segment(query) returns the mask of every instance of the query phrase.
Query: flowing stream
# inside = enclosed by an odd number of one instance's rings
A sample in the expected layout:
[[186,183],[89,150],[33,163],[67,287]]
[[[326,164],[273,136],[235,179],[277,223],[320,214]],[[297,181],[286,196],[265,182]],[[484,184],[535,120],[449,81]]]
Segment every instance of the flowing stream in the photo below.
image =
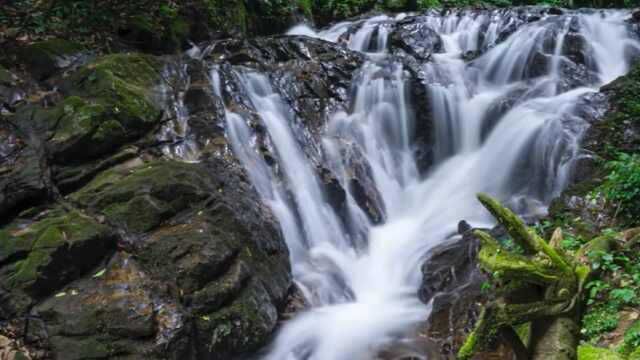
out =
[[[492,226],[493,222],[474,197],[482,191],[501,199],[524,216],[536,217],[544,214],[548,202],[566,186],[579,150],[580,137],[588,125],[578,109],[600,86],[629,71],[630,54],[639,47],[624,22],[629,13],[618,11],[585,13],[569,12],[528,23],[512,12],[457,12],[442,15],[430,12],[421,16],[421,23],[432,30],[443,46],[419,65],[433,113],[435,141],[433,145],[434,165],[421,172],[415,156],[413,107],[408,98],[406,72],[400,58],[389,51],[389,33],[409,15],[377,16],[364,20],[340,23],[319,33],[303,25],[295,27],[289,34],[311,36],[343,44],[366,55],[365,64],[354,74],[350,111],[332,114],[319,146],[324,167],[332,171],[346,190],[346,213],[338,214],[328,203],[317,173],[304,152],[293,128],[293,113],[271,83],[268,75],[252,70],[234,71],[276,150],[279,174],[254,147],[253,131],[246,118],[230,109],[226,110],[227,135],[236,156],[245,167],[256,189],[279,221],[290,250],[294,279],[312,308],[284,324],[265,358],[276,360],[350,360],[375,358],[381,349],[404,338],[430,315],[430,305],[420,302],[416,293],[423,279],[419,268],[433,247],[456,238],[458,223],[464,219],[474,226]],[[363,160],[369,170],[365,173],[379,195],[376,205],[384,220],[375,226],[355,199],[348,185],[353,153]],[[569,50],[576,40],[576,34],[586,41],[579,66]],[[211,73],[214,92],[221,92],[216,68]]]

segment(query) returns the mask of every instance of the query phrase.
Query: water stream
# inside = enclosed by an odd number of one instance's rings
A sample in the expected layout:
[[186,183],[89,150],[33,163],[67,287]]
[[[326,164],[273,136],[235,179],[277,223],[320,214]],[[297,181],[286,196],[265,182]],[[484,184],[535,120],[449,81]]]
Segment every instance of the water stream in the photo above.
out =
[[[425,172],[418,169],[413,141],[415,125],[413,107],[407,96],[407,73],[399,58],[389,53],[389,33],[408,15],[378,16],[366,20],[340,23],[319,33],[303,25],[291,29],[290,34],[311,36],[334,42],[343,40],[350,49],[364,53],[368,59],[353,76],[354,88],[349,112],[333,113],[319,145],[325,167],[335,173],[346,192],[347,213],[338,214],[328,203],[315,168],[307,158],[292,128],[293,114],[271,83],[268,75],[252,70],[236,70],[234,74],[256,110],[276,153],[280,177],[256,149],[248,119],[227,108],[226,115],[227,136],[238,159],[244,165],[256,189],[278,219],[290,250],[294,279],[312,307],[283,326],[265,358],[276,360],[348,360],[374,358],[381,349],[410,335],[413,328],[429,316],[430,304],[421,303],[416,295],[422,279],[419,269],[430,249],[456,237],[457,223],[464,219],[474,226],[492,226],[492,220],[475,199],[475,193],[486,192],[500,199],[525,216],[544,215],[548,202],[567,185],[587,122],[579,116],[578,105],[601,86],[628,71],[631,50],[639,48],[624,22],[629,13],[615,11],[556,15],[527,24],[514,13],[497,11],[477,13],[461,11],[442,15],[429,12],[419,20],[438,34],[443,47],[420,65],[434,117],[434,164]],[[345,154],[356,154],[364,161],[379,197],[378,206],[384,220],[375,226],[350,192],[351,161]],[[583,67],[577,67],[567,49],[568,37],[577,34],[585,40]],[[214,92],[220,92],[217,69],[211,75]],[[577,68],[584,70],[582,76],[569,76]],[[505,38],[499,38],[509,28],[515,29]]]

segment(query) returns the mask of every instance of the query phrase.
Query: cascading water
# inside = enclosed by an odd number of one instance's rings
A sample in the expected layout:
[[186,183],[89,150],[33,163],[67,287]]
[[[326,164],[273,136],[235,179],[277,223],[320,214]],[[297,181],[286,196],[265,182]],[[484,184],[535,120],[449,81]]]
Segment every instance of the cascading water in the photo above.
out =
[[[416,294],[421,281],[420,266],[431,248],[455,237],[458,222],[463,219],[475,226],[492,226],[492,221],[475,200],[475,194],[483,191],[511,204],[521,215],[542,215],[546,205],[567,184],[586,124],[575,109],[584,97],[628,70],[629,51],[640,48],[625,26],[626,12],[569,13],[548,17],[529,24],[513,13],[499,11],[476,13],[462,11],[444,15],[422,14],[420,22],[437,33],[443,48],[419,67],[429,94],[435,130],[434,163],[425,174],[419,172],[413,143],[414,115],[407,97],[407,73],[401,59],[388,52],[388,36],[407,15],[395,17],[380,16],[357,22],[344,22],[319,33],[303,25],[292,29],[291,34],[311,36],[334,42],[344,40],[352,50],[363,52],[368,59],[356,74],[349,112],[336,112],[326,127],[321,146],[323,166],[331,170],[346,192],[347,213],[339,215],[328,203],[315,168],[307,158],[292,126],[294,115],[265,74],[243,68],[232,72],[258,115],[276,155],[277,171],[258,153],[247,115],[226,109],[227,136],[239,161],[244,165],[256,189],[278,218],[290,250],[294,278],[312,308],[284,325],[266,358],[300,360],[371,359],[384,347],[407,336],[415,325],[429,317],[430,305],[421,303]],[[354,157],[359,159],[378,195],[377,207],[384,220],[375,226],[355,200],[349,185]],[[569,32],[585,39],[584,65],[576,65],[566,50]],[[214,68],[211,75],[214,93],[220,94],[219,70]],[[578,68],[584,76],[568,80]],[[509,37],[500,38],[506,28],[514,31]]]

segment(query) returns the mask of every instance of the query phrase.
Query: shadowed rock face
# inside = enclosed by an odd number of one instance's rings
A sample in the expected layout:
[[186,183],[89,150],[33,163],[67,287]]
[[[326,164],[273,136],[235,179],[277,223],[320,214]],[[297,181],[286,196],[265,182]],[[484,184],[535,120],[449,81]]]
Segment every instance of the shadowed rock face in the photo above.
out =
[[[291,283],[287,249],[277,225],[268,208],[264,207],[243,173],[219,141],[222,151],[203,151],[199,163],[189,163],[162,155],[166,141],[180,142],[184,139],[161,134],[167,125],[178,122],[170,108],[173,96],[162,90],[177,82],[173,73],[163,78],[164,68],[172,64],[163,59],[133,54],[105,56],[59,80],[60,100],[44,107],[35,103],[25,104],[0,119],[0,206],[3,226],[0,233],[0,335],[9,338],[22,354],[34,358],[82,359],[119,357],[201,359],[230,359],[261,346],[274,330]],[[216,140],[216,115],[222,108],[218,102],[197,100],[198,84],[193,82],[186,101],[196,115],[190,128],[203,143]],[[197,75],[198,66],[189,69]],[[208,119],[201,115],[211,110]]]

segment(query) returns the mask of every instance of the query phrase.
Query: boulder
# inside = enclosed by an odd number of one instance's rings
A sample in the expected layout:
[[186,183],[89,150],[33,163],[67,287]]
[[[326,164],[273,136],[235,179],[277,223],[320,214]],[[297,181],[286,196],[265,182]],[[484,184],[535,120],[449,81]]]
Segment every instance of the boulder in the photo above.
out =
[[0,320],[6,320],[14,316],[23,314],[32,303],[47,296],[67,283],[83,275],[108,255],[115,245],[115,238],[112,230],[79,211],[68,211],[59,207],[44,210],[30,218],[17,220],[0,230],[0,272],[2,280],[0,284],[0,296],[3,300],[0,306]]
[[429,59],[432,54],[442,52],[443,48],[442,40],[438,34],[431,27],[427,25],[425,16],[410,17],[398,22],[390,36],[390,45],[393,50],[403,52],[421,61],[425,61]]

